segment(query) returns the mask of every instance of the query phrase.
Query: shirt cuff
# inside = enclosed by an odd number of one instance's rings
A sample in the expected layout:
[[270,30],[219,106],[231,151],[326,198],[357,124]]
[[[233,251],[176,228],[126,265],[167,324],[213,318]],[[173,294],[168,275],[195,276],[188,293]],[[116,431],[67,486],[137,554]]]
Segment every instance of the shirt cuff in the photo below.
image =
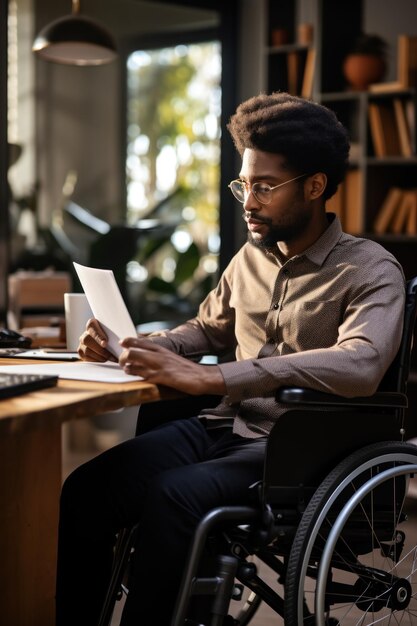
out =
[[228,362],[218,365],[222,374],[226,385],[229,404],[233,404],[243,399],[257,395],[256,390],[259,385],[259,379],[256,373],[256,370],[251,359],[244,359],[246,360]]

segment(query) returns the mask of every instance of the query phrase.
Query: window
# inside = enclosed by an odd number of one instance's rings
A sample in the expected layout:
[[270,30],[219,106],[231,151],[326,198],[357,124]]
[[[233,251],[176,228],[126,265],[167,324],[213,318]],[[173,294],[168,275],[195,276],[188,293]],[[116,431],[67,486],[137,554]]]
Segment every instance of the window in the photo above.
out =
[[194,313],[198,304],[217,279],[218,256],[220,244],[218,211],[219,205],[221,91],[221,49],[218,41],[210,41],[133,52],[127,59],[127,150],[126,163],[128,224],[148,227],[147,234],[142,237],[137,256],[128,264],[128,278],[130,285],[130,302],[137,301],[137,323],[168,317],[177,321]]

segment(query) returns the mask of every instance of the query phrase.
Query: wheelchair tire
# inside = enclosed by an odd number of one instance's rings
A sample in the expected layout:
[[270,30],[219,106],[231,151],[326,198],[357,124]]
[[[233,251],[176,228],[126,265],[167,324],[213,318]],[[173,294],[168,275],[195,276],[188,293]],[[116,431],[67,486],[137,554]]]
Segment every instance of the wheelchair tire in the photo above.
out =
[[[407,465],[417,465],[417,446],[396,441],[376,443],[356,451],[339,464],[319,486],[307,507],[299,524],[289,556],[285,587],[285,626],[304,626],[309,625],[344,626],[400,623],[404,626],[413,626],[417,612],[416,584],[417,580],[417,494],[414,473],[407,470]],[[330,559],[323,573],[320,564],[325,551]],[[334,548],[325,550],[330,537],[335,540]],[[391,475],[385,479],[381,473],[392,468]],[[345,517],[342,528],[337,522]],[[383,482],[376,484],[379,473]],[[356,500],[363,491],[363,498]]]

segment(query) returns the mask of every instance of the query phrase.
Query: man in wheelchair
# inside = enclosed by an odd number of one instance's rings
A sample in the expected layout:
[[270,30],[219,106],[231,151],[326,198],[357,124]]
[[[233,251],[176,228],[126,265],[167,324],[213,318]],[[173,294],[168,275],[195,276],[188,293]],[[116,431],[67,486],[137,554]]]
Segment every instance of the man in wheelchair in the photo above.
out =
[[[110,576],[115,538],[120,529],[137,525],[132,579],[122,618],[122,625],[170,626],[187,555],[195,529],[208,512],[219,507],[251,505],[254,490],[248,488],[262,479],[268,437],[276,421],[292,419],[288,404],[276,400],[277,388],[302,387],[347,398],[374,394],[399,348],[404,311],[405,282],[402,270],[396,259],[377,243],[343,233],[338,216],[326,212],[326,201],[334,195],[348,168],[349,144],[346,130],[331,111],[324,106],[282,93],[255,96],[239,106],[227,126],[243,162],[237,179],[229,183],[230,190],[243,207],[243,218],[247,225],[248,240],[230,262],[216,286],[201,305],[197,316],[176,328],[147,337],[129,337],[122,340],[123,352],[118,361],[125,371],[192,396],[206,395],[222,399],[192,418],[169,420],[107,451],[72,472],[62,489],[57,580],[57,626],[93,626],[97,624]],[[88,361],[116,360],[106,348],[106,337],[97,320],[90,320],[80,340],[79,354]],[[203,366],[199,361],[204,354],[223,355],[234,351],[235,361]],[[278,456],[291,455],[284,444]],[[330,494],[335,487],[331,480],[327,487]]]

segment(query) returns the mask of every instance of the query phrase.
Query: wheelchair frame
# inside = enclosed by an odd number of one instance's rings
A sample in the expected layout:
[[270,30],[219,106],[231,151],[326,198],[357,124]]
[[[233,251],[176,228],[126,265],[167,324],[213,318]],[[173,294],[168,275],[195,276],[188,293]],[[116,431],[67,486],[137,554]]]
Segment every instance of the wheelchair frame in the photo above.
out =
[[[294,407],[279,418],[268,439],[263,481],[257,486],[257,503],[253,506],[217,508],[209,512],[196,529],[171,626],[185,626],[191,597],[213,595],[211,615],[204,619],[204,626],[247,626],[263,600],[285,619],[285,626],[339,626],[389,624],[394,613],[404,626],[412,626],[411,611],[417,616],[417,587],[413,587],[412,576],[417,577],[417,530],[412,544],[408,543],[413,516],[417,514],[417,493],[412,493],[417,474],[417,446],[405,442],[405,411],[408,405],[406,393],[417,304],[417,277],[408,282],[403,336],[399,352],[384,378],[380,391],[368,398],[343,398],[310,390],[289,388],[277,390],[277,399]],[[131,533],[123,530],[115,556],[115,571],[100,626],[110,623],[115,596],[133,539]],[[285,600],[258,576],[256,565],[246,559],[255,555],[276,573],[285,590]],[[218,569],[208,576],[199,574],[199,565],[210,536],[217,536]],[[236,618],[228,618],[229,604],[236,591],[236,580],[253,592],[252,596]],[[288,443],[297,444],[297,455]]]

